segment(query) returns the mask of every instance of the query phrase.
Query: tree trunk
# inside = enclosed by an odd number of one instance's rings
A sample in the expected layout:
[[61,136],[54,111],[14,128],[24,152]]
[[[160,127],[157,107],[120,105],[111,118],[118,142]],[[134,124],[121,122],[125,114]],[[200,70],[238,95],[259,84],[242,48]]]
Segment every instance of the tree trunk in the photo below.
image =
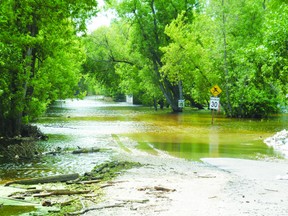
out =
[[[13,137],[21,135],[22,127],[23,122],[22,121],[23,116],[28,115],[27,107],[29,110],[29,104],[31,100],[34,91],[33,86],[29,85],[31,80],[35,76],[36,58],[36,49],[31,46],[27,47],[24,47],[22,51],[22,61],[26,62],[22,70],[19,68],[10,70],[11,78],[10,88],[12,94],[10,102],[9,110],[9,114],[5,116],[3,115],[3,111],[0,107],[1,116],[0,117],[1,122],[0,127],[0,136]],[[38,33],[37,22],[35,15],[33,13],[33,22],[26,27],[25,31],[29,30],[31,37],[36,37]]]
[[[179,85],[174,85],[165,77],[161,77],[159,69],[163,66],[163,62],[162,64],[161,59],[160,45],[160,39],[158,26],[158,22],[155,9],[154,0],[152,0],[150,5],[152,16],[153,14],[153,27],[154,43],[149,44],[148,50],[149,50],[151,56],[150,59],[152,60],[154,68],[154,73],[156,74],[156,78],[158,79],[159,86],[165,97],[167,101],[171,106],[173,112],[182,112],[182,108],[179,108],[178,104],[178,100],[180,99],[179,89]],[[143,30],[142,31],[144,40],[148,38],[145,34]],[[139,24],[142,27],[140,28],[144,29],[140,21]]]
[[26,179],[22,180],[18,180],[6,183],[5,186],[9,186],[13,184],[19,184],[28,185],[48,183],[63,182],[75,180],[78,178],[79,178],[79,174],[67,174],[65,175],[60,175],[47,177],[37,178]]
[[166,99],[171,106],[173,112],[182,112],[182,107],[181,109],[178,105],[178,101],[180,98],[179,90],[179,86],[177,85],[172,85],[165,77],[163,80],[163,87],[161,89]]
[[223,11],[222,15],[223,29],[223,41],[224,51],[223,55],[224,61],[223,65],[225,77],[225,90],[227,103],[226,104],[226,109],[228,116],[231,116],[232,114],[232,109],[230,97],[230,93],[229,84],[230,86],[229,74],[227,58],[227,49],[226,24],[226,16],[224,10],[225,3],[224,1],[226,0],[222,0],[222,7]]

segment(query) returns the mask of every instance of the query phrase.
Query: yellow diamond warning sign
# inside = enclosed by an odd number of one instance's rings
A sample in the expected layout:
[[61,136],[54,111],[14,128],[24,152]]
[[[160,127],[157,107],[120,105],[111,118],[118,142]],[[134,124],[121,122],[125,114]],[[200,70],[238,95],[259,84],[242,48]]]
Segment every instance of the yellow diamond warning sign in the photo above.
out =
[[222,92],[221,88],[217,85],[215,85],[210,89],[210,93],[211,92],[213,96],[217,96]]

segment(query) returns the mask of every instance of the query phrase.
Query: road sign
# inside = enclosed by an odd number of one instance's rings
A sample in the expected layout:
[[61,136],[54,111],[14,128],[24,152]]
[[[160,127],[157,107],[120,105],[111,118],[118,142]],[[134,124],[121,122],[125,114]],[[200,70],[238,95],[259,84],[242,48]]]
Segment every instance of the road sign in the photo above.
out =
[[219,108],[220,102],[220,98],[218,97],[210,97],[210,103],[209,108],[212,110],[218,110]]
[[218,85],[214,85],[210,90],[210,92],[211,92],[213,96],[219,96],[217,95],[221,94],[222,90]]
[[184,108],[185,106],[185,100],[178,100],[178,107],[180,108]]

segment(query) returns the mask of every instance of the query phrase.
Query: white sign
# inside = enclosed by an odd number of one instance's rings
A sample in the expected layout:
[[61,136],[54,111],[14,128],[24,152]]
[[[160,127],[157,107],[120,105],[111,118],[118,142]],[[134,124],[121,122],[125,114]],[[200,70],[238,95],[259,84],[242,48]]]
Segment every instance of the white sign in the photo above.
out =
[[178,100],[178,107],[180,108],[184,108],[185,106],[185,100]]
[[210,106],[209,107],[212,111],[212,109],[217,110],[219,109],[220,102],[220,98],[218,97],[210,97]]

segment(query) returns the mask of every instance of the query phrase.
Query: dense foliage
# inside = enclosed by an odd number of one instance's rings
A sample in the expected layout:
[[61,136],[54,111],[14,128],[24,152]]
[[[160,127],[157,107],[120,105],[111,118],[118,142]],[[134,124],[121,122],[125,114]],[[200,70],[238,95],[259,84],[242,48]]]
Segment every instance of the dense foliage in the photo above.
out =
[[[148,100],[155,101],[163,100],[164,96],[174,111],[181,111],[182,107],[178,107],[178,100],[182,97],[181,87],[179,91],[179,83],[174,83],[161,74],[160,70],[163,65],[161,59],[163,55],[161,47],[169,44],[170,38],[165,35],[164,28],[173,20],[177,18],[179,12],[186,11],[187,17],[193,17],[192,9],[195,5],[195,0],[171,0],[167,1],[157,0],[144,1],[128,0],[122,1],[110,1],[108,6],[116,11],[119,16],[115,24],[111,26],[109,32],[114,32],[107,34],[112,36],[105,36],[106,43],[105,47],[109,47],[106,54],[100,53],[91,60],[95,62],[95,59],[103,59],[104,55],[108,55],[110,57],[105,59],[112,64],[108,64],[114,68],[117,79],[120,78],[120,84],[121,90],[127,93],[142,97],[141,100]],[[97,30],[97,33],[91,35],[90,40],[97,41],[101,30]],[[101,73],[106,74],[105,78],[111,74],[106,71],[97,70],[96,73],[99,78]],[[93,49],[96,50],[98,46],[96,44]]]
[[50,102],[56,99],[70,97],[75,94],[80,76],[81,65],[85,58],[84,51],[76,33],[85,30],[85,20],[96,13],[97,0],[47,0],[43,1],[35,0],[8,0],[6,1],[1,1],[0,14],[0,71],[1,75],[0,80],[0,136],[13,136],[20,135],[22,126],[30,120],[42,113]]
[[288,70],[287,63],[288,45],[287,22],[288,16],[287,1],[243,0],[236,1],[226,0],[106,0],[106,7],[117,15],[111,26],[100,28],[80,41],[79,32],[85,32],[85,21],[96,13],[97,0],[25,0],[1,0],[0,15],[0,136],[13,136],[21,134],[22,125],[41,114],[51,101],[73,96],[84,88],[96,82],[100,91],[115,97],[122,94],[132,94],[141,102],[146,104],[163,105],[164,99],[176,113],[183,110],[177,101],[185,99],[187,104],[200,108],[207,107],[210,95],[209,89],[217,83],[222,89],[221,104],[227,116],[240,117],[259,117],[278,112],[287,105],[288,88],[287,84]]
[[[221,103],[227,116],[240,117],[261,117],[280,111],[281,107],[285,106],[287,91],[287,5],[286,1],[244,0],[235,1],[227,0],[194,1],[174,0],[165,1],[143,0],[123,0],[121,1],[108,1],[108,6],[117,12],[118,16],[110,27],[96,31],[85,40],[89,44],[88,57],[90,69],[86,69],[96,75],[104,84],[108,82],[111,91],[140,95],[146,95],[146,100],[160,99],[165,98],[174,111],[182,111],[177,103],[179,99],[184,99],[192,105],[200,108],[205,106],[209,103],[210,89],[216,83],[222,88]],[[116,85],[110,85],[117,79]]]

